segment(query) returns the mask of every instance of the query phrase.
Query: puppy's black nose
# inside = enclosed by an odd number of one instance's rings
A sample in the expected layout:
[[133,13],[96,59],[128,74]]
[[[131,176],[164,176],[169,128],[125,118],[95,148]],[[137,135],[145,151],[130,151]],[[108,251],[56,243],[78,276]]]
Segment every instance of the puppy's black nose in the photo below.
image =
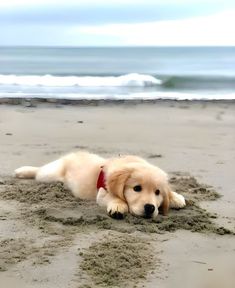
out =
[[145,204],[144,207],[145,212],[146,216],[151,216],[155,210],[155,206],[151,204]]

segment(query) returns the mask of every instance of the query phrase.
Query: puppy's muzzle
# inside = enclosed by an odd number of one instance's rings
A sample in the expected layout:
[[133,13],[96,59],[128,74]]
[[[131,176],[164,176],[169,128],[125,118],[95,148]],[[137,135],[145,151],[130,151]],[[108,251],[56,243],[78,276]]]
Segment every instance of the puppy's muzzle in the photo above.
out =
[[151,218],[155,210],[155,206],[151,204],[145,204],[144,207],[145,217],[147,218]]

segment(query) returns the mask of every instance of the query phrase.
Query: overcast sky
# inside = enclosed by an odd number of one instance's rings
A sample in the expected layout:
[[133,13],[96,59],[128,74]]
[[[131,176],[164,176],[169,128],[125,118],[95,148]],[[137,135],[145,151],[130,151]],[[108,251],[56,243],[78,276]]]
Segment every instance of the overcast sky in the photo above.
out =
[[149,46],[220,45],[235,45],[235,0],[112,0],[30,0],[0,0],[0,45],[31,45],[56,46]]

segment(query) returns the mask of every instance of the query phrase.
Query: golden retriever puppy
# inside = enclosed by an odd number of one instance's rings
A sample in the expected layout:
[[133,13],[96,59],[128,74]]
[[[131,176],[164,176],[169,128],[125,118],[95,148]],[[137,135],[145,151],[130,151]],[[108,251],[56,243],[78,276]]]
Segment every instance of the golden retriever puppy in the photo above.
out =
[[181,208],[185,206],[185,200],[183,196],[171,190],[168,181],[167,175],[164,171],[141,158],[136,156],[122,156],[114,158],[105,159],[97,155],[86,152],[78,152],[69,154],[55,161],[40,167],[25,166],[15,170],[16,177],[21,178],[34,178],[38,181],[48,182],[59,181],[63,182],[72,192],[74,196],[82,199],[95,200],[101,206],[106,207],[108,213],[112,218],[121,219],[128,212],[136,216],[141,216],[147,218],[155,218],[158,214],[160,206],[164,215],[166,215],[170,207],[175,208]]

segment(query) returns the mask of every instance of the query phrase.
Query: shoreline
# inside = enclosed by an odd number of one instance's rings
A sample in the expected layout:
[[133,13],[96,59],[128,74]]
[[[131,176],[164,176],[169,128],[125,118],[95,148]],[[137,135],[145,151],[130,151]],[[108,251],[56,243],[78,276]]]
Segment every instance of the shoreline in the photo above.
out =
[[71,99],[49,98],[26,97],[20,98],[22,97],[14,98],[7,97],[0,98],[0,105],[19,105],[29,107],[34,107],[38,106],[42,104],[56,105],[87,106],[94,106],[127,105],[152,104],[164,103],[169,104],[201,104],[205,103],[216,104],[235,104],[235,99],[191,99],[193,100],[185,99],[165,99],[161,98],[157,99],[116,99],[118,100],[110,99],[97,99],[99,100],[93,99],[74,99],[76,100]]

